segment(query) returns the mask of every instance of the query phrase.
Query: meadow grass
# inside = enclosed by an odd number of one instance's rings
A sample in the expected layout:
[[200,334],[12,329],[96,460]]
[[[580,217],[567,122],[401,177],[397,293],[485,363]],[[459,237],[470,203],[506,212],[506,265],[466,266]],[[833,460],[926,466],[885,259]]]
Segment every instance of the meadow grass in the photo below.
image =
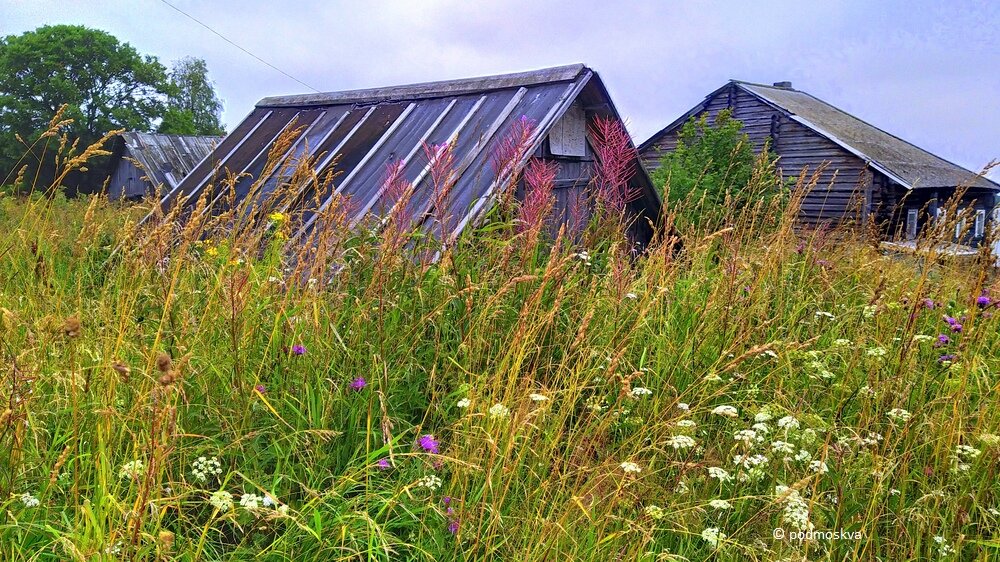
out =
[[[883,256],[863,237],[793,229],[794,207],[742,208],[726,229],[685,233],[683,251],[659,242],[636,258],[620,238],[599,224],[578,238],[518,227],[501,213],[427,261],[418,236],[388,225],[333,229],[298,254],[285,248],[300,217],[281,212],[244,223],[238,210],[209,225],[174,213],[138,225],[149,206],[114,205],[97,196],[69,201],[52,195],[0,198],[0,554],[2,560],[363,560],[988,560],[1000,556],[997,382],[1000,359],[996,304],[1000,291],[986,258],[969,264]],[[789,538],[793,532],[842,531],[844,537]],[[322,253],[322,267],[305,259]]]

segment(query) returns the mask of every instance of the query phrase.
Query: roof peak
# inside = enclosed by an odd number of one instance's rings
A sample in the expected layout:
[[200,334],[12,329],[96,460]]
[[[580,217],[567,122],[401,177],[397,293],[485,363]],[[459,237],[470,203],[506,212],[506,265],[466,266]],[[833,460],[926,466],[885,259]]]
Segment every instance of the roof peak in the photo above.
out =
[[480,91],[492,91],[544,83],[551,83],[575,80],[581,73],[590,70],[585,64],[577,63],[522,72],[392,86],[297,95],[267,97],[257,103],[257,107],[284,107],[330,105],[360,102],[370,103],[387,101],[424,99],[451,96]]

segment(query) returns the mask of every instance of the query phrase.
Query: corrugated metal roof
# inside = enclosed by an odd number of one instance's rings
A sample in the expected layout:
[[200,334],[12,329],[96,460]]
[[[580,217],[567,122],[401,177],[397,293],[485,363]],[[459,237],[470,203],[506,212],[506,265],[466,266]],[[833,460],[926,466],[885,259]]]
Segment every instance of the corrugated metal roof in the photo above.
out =
[[739,81],[733,81],[742,89],[785,112],[791,118],[867,161],[873,167],[907,188],[943,188],[959,185],[997,190],[1000,186],[968,170],[886,132],[809,94],[789,87],[775,87]]
[[[335,193],[350,199],[355,210],[351,221],[356,223],[367,213],[380,213],[393,206],[382,184],[388,163],[403,162],[403,176],[416,187],[410,215],[416,222],[425,220],[431,208],[429,167],[422,145],[453,144],[455,184],[447,201],[448,211],[438,215],[454,217],[450,235],[454,236],[479,216],[493,196],[494,178],[489,157],[508,129],[520,118],[536,123],[530,154],[539,146],[553,125],[578,98],[598,113],[618,115],[595,72],[581,64],[513,74],[364,90],[264,98],[237,128],[161,202],[165,206],[194,201],[226,171],[246,175],[236,183],[237,200],[245,198],[255,181],[263,184],[261,197],[265,197],[286,179],[280,170],[268,170],[269,176],[261,179],[270,150],[282,132],[298,131],[284,158],[296,163],[308,155],[319,155],[314,167],[319,176],[331,170],[336,174]],[[635,180],[643,188],[643,204],[655,208],[654,221],[659,213],[659,197],[640,165]],[[315,215],[307,212],[299,236],[311,229]],[[301,193],[298,201],[310,201],[312,193]],[[333,194],[322,203],[329,206]]]
[[116,156],[111,165],[116,165],[118,158],[127,157],[136,160],[143,169],[153,186],[161,185],[166,189],[172,189],[200,162],[217,146],[223,137],[209,136],[189,136],[134,132],[126,132],[121,135],[121,141],[126,152],[115,151]]

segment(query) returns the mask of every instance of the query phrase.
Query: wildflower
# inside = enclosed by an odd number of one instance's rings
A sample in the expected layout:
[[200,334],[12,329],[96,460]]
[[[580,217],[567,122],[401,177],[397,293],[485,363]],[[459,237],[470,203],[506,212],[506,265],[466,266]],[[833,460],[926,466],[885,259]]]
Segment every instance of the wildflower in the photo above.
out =
[[833,314],[828,312],[818,310],[815,312],[815,316],[818,317],[826,318],[830,319],[834,319],[836,317]]
[[199,482],[207,482],[208,478],[220,476],[222,472],[221,463],[217,457],[206,458],[205,456],[201,456],[192,462],[192,473]]
[[691,428],[696,427],[696,421],[687,419],[683,419],[678,421],[674,424],[678,427]]
[[774,351],[770,349],[768,349],[758,355],[758,357],[762,357],[777,358],[778,356],[777,352]]
[[826,474],[829,470],[828,466],[825,462],[818,460],[814,460],[809,463],[809,468],[814,472],[820,474]]
[[677,404],[677,408],[683,411],[689,411],[691,406],[687,403],[681,402]]
[[286,216],[280,212],[273,212],[268,216],[269,220],[277,224],[279,224],[286,220]]
[[710,478],[716,478],[722,483],[733,479],[732,475],[727,471],[720,467],[710,467],[707,469]]
[[798,421],[795,417],[791,416],[786,416],[778,420],[777,424],[779,428],[787,430],[793,430],[797,429],[801,426]]
[[26,492],[20,495],[20,500],[26,508],[32,508],[36,507],[40,505],[40,501],[30,493]]
[[892,496],[897,496],[901,495],[901,491],[897,489],[893,488],[892,487],[889,491],[889,495]]
[[958,320],[953,317],[944,314],[943,319],[950,327],[953,332],[961,332],[963,328],[962,324]]
[[440,488],[442,484],[442,480],[438,476],[434,475],[428,475],[421,478],[416,482],[416,486],[421,487],[427,488],[432,491]]
[[387,470],[391,467],[391,463],[388,458],[383,458],[376,462],[377,470],[383,471]]
[[227,512],[233,508],[233,497],[228,491],[220,490],[211,494],[208,502],[220,511]]
[[914,342],[924,342],[931,341],[935,339],[933,336],[922,334],[915,334],[912,338]]
[[351,382],[350,387],[353,390],[358,392],[364,389],[367,385],[366,380],[362,377],[357,377]]
[[990,305],[992,301],[991,301],[990,297],[984,294],[976,298],[976,305],[980,307],[980,308],[984,308]]
[[939,334],[936,339],[935,347],[941,347],[947,345],[951,343],[951,339],[947,335],[943,334]]
[[791,454],[791,453],[795,452],[795,448],[794,444],[779,440],[771,443],[771,449],[775,452]]
[[949,364],[955,360],[956,356],[953,354],[943,354],[936,360],[940,363],[945,364]]
[[119,471],[118,475],[120,479],[134,479],[142,473],[144,469],[144,462],[141,460],[133,460],[123,465]]
[[278,512],[283,515],[287,515],[289,512],[289,507],[287,504],[283,504],[278,508]]
[[868,305],[863,308],[862,313],[865,318],[873,318],[877,310],[877,305]]
[[689,488],[684,481],[679,481],[675,487],[673,491],[678,494],[685,494],[689,492]]
[[255,386],[255,390],[260,394],[266,394],[266,387],[262,384],[258,384]]
[[440,452],[439,446],[440,444],[438,440],[436,440],[432,434],[424,434],[418,440],[418,445],[425,451],[434,454],[439,454]]
[[711,413],[722,416],[734,418],[738,416],[738,410],[734,406],[728,405],[721,405],[714,408]]
[[529,397],[533,402],[544,402],[549,400],[550,399],[546,396],[542,394],[538,393],[533,393],[529,395]]
[[621,463],[621,467],[624,472],[628,474],[637,474],[641,472],[641,468],[635,463],[630,461],[626,461]]
[[291,349],[292,354],[300,356],[305,354],[306,352],[306,348],[302,345],[293,345]]
[[471,405],[471,401],[468,397],[460,399],[456,404],[456,407],[463,409],[467,408]]
[[587,409],[596,412],[602,412],[605,408],[604,399],[596,396],[592,396],[586,399],[585,405]]
[[635,387],[630,391],[630,395],[637,398],[643,396],[647,396],[652,394],[652,390],[648,388],[642,387]]
[[652,519],[657,520],[663,518],[666,514],[664,509],[656,505],[649,505],[644,508],[644,513]]
[[709,502],[709,506],[717,510],[727,510],[732,509],[732,504],[726,500],[720,499],[714,499]]
[[774,418],[769,408],[765,406],[754,416],[754,420],[761,423],[769,421]]
[[505,418],[509,417],[510,412],[507,407],[500,403],[496,403],[488,409],[489,414],[492,419],[498,419]]
[[886,356],[888,352],[885,348],[876,346],[866,350],[866,355],[868,356],[880,358]]
[[904,409],[898,408],[893,408],[886,414],[890,419],[895,422],[906,422],[912,417],[911,413]]
[[455,518],[454,519],[450,519],[448,524],[447,529],[450,533],[454,535],[458,532],[460,524],[459,519]]
[[930,309],[934,309],[936,305],[934,301],[933,300],[929,298],[925,298],[922,302],[925,308]]
[[934,542],[938,544],[938,553],[939,557],[943,558],[948,557],[952,555],[956,552],[954,548],[946,542],[943,536],[938,535],[933,537]]
[[734,440],[749,444],[754,441],[757,436],[756,430],[748,429],[737,431],[734,435]]
[[633,292],[630,292],[625,295],[626,298],[633,300],[637,299],[637,294]]
[[809,509],[808,502],[800,495],[798,491],[783,485],[775,486],[775,494],[779,496],[778,501],[784,503],[783,518],[784,522],[798,530],[808,531],[814,528],[813,524],[809,520]]
[[770,428],[764,423],[754,423],[751,427],[758,435],[757,440],[762,442],[762,436],[769,434]]
[[738,455],[734,456],[734,464],[742,466],[745,468],[751,468],[768,463],[769,461],[768,457],[760,454],[756,454],[754,455]]
[[804,462],[811,459],[811,454],[807,451],[801,448],[798,453],[795,455],[794,460],[798,462]]
[[239,502],[241,506],[249,510],[253,510],[258,509],[260,503],[262,499],[261,497],[251,493],[246,495],[246,493],[241,496],[240,502]]
[[261,505],[265,507],[271,507],[277,504],[275,500],[270,494],[266,494],[261,501]]
[[667,444],[671,446],[676,450],[683,449],[687,449],[695,446],[696,442],[693,438],[683,435],[676,435],[671,437],[667,440]]
[[725,541],[726,535],[717,527],[712,527],[702,530],[701,535],[702,539],[709,543],[714,548],[718,548],[721,542]]

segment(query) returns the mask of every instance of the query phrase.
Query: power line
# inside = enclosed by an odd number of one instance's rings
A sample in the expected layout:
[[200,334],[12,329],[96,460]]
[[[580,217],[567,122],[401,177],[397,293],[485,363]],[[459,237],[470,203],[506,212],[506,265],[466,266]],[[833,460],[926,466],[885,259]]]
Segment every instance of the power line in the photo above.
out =
[[163,3],[183,15],[205,28],[225,41],[235,47],[262,63],[307,88],[315,92],[319,92],[319,90],[270,63],[243,47],[228,38],[205,23],[179,8],[166,0],[159,0]]

